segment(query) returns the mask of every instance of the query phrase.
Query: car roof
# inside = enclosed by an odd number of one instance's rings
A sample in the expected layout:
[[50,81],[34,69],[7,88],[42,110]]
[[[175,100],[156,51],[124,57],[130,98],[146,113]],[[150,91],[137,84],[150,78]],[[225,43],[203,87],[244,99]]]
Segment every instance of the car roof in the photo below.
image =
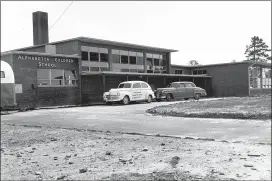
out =
[[143,81],[123,81],[125,82],[121,82],[124,83],[147,83]]
[[194,82],[186,81],[181,81],[177,82],[171,82],[174,83],[192,83]]

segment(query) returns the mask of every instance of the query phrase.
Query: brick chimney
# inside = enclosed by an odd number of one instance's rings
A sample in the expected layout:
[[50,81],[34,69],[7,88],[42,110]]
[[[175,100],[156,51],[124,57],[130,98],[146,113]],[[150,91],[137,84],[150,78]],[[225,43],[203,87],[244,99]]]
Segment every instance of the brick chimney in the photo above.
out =
[[49,43],[49,38],[48,21],[48,13],[39,11],[32,13],[33,25],[33,42],[34,46],[37,45],[45,44]]

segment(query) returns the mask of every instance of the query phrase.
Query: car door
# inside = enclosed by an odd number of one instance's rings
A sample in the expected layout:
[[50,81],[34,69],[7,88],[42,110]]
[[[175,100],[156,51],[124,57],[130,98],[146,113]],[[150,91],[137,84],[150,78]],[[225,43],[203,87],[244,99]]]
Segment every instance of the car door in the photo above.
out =
[[142,100],[147,99],[147,98],[150,93],[150,91],[151,91],[153,90],[149,89],[148,85],[145,83],[141,83],[142,91],[142,96],[143,94],[142,99]]
[[142,100],[143,98],[143,92],[142,90],[141,83],[134,83],[131,90],[132,95],[132,99],[136,101],[137,100]]
[[186,97],[186,92],[185,85],[183,83],[179,83],[179,87],[177,89],[178,94],[179,98],[183,98]]
[[190,83],[185,83],[185,86],[186,98],[194,97],[194,86]]
[[171,87],[174,89],[170,92],[173,94],[174,98],[180,98],[180,94],[179,89],[180,85],[177,83],[172,83],[170,87]]

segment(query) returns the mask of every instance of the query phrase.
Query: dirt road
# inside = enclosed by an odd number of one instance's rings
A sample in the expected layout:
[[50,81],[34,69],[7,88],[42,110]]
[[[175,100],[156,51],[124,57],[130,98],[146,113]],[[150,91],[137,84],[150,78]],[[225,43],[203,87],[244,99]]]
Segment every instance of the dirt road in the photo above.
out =
[[229,143],[210,141],[171,138],[148,136],[120,134],[108,132],[96,132],[73,130],[39,127],[27,127],[7,125],[2,123],[1,128],[1,180],[19,180],[23,179],[27,180],[58,179],[94,180],[107,179],[116,180],[125,179],[146,180],[150,179],[183,180],[200,180],[205,178],[210,180],[227,179],[246,180],[244,179],[257,180],[262,179],[269,180],[271,177],[271,145],[256,145],[241,143]]
[[[197,118],[190,118],[170,117],[156,116],[146,113],[146,110],[153,107],[163,105],[174,104],[175,102],[156,102],[149,104],[133,104],[125,106],[97,106],[83,107],[67,108],[44,110],[38,110],[26,112],[22,112],[14,114],[1,116],[1,122],[6,123],[20,125],[26,125],[51,127],[60,128],[72,128],[118,132],[152,134],[158,134],[178,136],[183,138],[187,137],[202,138],[206,138],[218,140],[226,140],[230,142],[242,141],[241,142],[257,144],[258,143],[271,144],[271,121],[255,120],[223,119]],[[217,99],[204,99],[197,102],[213,101]],[[184,101],[185,103],[189,101]]]

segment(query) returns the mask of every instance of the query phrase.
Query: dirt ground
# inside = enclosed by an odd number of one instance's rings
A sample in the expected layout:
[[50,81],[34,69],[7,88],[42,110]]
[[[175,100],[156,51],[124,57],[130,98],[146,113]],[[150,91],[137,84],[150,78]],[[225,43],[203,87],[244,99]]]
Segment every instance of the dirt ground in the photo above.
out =
[[45,179],[84,180],[172,180],[249,180],[271,180],[271,145],[246,144],[185,139],[167,137],[136,135],[123,134],[107,132],[99,132],[79,130],[58,129],[54,128],[17,126],[13,125],[1,124],[1,180],[41,180]]
[[271,96],[263,96],[259,97],[241,97],[223,98],[219,100],[207,101],[199,101],[183,102],[175,104],[168,105],[155,107],[147,110],[148,113],[163,115],[169,116],[186,117],[212,118],[218,118],[241,119],[257,119],[262,120],[271,119]]

